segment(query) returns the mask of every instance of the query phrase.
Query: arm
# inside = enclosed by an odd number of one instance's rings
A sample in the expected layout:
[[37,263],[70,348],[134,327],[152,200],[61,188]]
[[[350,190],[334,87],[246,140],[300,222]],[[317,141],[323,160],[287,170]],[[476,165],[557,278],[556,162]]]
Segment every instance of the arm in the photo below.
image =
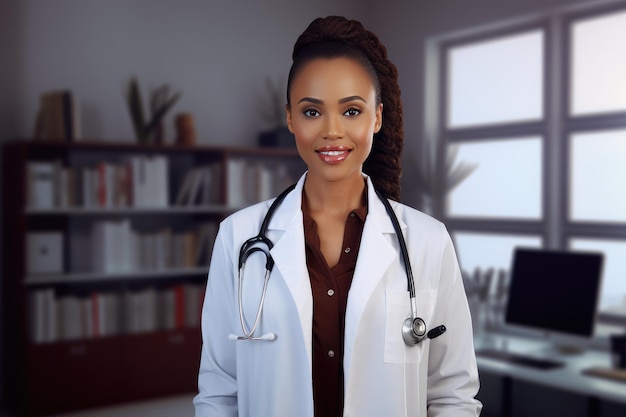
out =
[[469,309],[455,252],[449,234],[445,232],[440,270],[440,280],[436,307],[433,320],[434,323],[444,323],[448,331],[440,337],[431,340],[429,360],[427,397],[429,417],[458,416],[479,416],[483,404],[474,398],[479,388],[479,379],[473,343],[472,325]]
[[237,417],[237,394],[235,342],[228,340],[228,334],[233,330],[232,322],[237,319],[234,315],[235,307],[234,285],[236,277],[232,260],[232,255],[228,252],[225,240],[230,238],[232,234],[225,231],[223,222],[217,235],[213,251],[209,272],[201,322],[203,343],[198,381],[199,392],[193,401],[195,408],[195,417],[230,416]]

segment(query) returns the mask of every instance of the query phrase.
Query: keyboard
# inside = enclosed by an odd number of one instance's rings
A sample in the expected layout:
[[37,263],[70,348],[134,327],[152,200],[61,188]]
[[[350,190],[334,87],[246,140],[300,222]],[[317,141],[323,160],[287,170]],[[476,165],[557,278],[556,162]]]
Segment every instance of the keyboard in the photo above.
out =
[[517,365],[525,366],[537,369],[542,369],[542,370],[558,368],[564,366],[564,363],[559,361],[529,356],[524,354],[516,353],[494,349],[480,349],[476,351],[476,355],[491,359],[498,360]]

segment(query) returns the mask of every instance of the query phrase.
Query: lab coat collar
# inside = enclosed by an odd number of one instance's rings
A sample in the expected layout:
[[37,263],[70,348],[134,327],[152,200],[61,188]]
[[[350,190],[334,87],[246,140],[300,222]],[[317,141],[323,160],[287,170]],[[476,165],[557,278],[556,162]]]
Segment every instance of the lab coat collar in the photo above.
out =
[[294,190],[287,195],[283,201],[277,208],[268,228],[268,237],[271,232],[274,245],[270,252],[275,262],[275,268],[279,271],[293,298],[297,309],[301,326],[310,367],[312,363],[312,321],[313,303],[311,289],[306,260],[303,220],[301,204],[305,173],[298,181]]
[[[344,367],[345,375],[349,375],[349,371],[358,330],[367,305],[373,292],[383,279],[393,262],[398,260],[399,254],[396,243],[395,230],[383,204],[378,197],[370,180],[368,177],[368,214],[363,231],[358,258],[349,294],[345,322]],[[399,218],[399,222],[402,230],[406,229],[406,224]]]

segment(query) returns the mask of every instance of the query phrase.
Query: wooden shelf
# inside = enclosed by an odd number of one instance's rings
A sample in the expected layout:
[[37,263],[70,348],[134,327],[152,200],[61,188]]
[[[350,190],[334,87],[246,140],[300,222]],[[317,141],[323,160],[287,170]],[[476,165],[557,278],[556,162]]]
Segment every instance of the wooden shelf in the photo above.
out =
[[34,208],[26,208],[24,213],[29,216],[91,216],[95,217],[104,216],[123,216],[146,215],[178,215],[201,214],[222,214],[232,212],[241,207],[232,207],[225,205],[194,205],[192,206],[145,207],[93,208],[72,207],[68,208],[38,209]]
[[[208,242],[203,237],[216,233],[218,221],[262,194],[250,184],[260,168],[264,173],[264,195],[302,174],[304,166],[295,149],[245,148],[209,146],[143,145],[137,143],[84,140],[75,143],[20,140],[2,144],[3,195],[10,196],[2,201],[3,226],[2,237],[7,253],[2,269],[4,334],[2,338],[7,385],[4,397],[13,416],[44,416],[98,406],[196,391],[201,344],[199,324],[202,292],[208,272],[209,251],[174,252],[173,248],[187,247],[188,232],[197,241]],[[98,194],[95,204],[93,190],[109,190],[107,186],[91,188],[90,199],[67,200],[64,207],[46,208],[29,207],[27,168],[31,162],[54,164],[55,174],[72,170],[85,182],[82,171],[110,165],[118,167],[133,158],[144,160],[143,156],[158,156],[167,160],[166,186],[151,189],[167,190],[167,207],[108,207],[102,202],[119,201]],[[27,244],[30,238],[62,236],[62,273],[28,274]],[[185,180],[194,168],[215,167],[214,183],[206,182],[200,199],[183,201],[213,203],[201,205],[173,205]],[[139,270],[115,273],[88,272],[112,265],[100,255],[106,250],[113,254],[113,261]],[[145,248],[146,239],[153,239],[148,247],[166,242],[157,253]],[[114,240],[97,239],[109,225]],[[62,312],[80,308],[75,322]],[[251,168],[246,178],[232,166],[240,167],[243,161],[243,169]],[[81,186],[94,187],[94,182],[62,190],[85,191]],[[108,176],[99,171],[95,182]],[[128,252],[136,258],[123,259]],[[136,303],[148,302],[139,309]],[[120,242],[127,244],[118,252]],[[138,200],[123,197],[126,202]],[[51,205],[49,199],[40,205]],[[54,323],[46,318],[56,316]],[[254,192],[245,195],[246,188]],[[66,200],[55,198],[53,203]]]
[[182,278],[187,277],[192,277],[208,273],[208,266],[181,269],[159,270],[151,270],[120,273],[78,273],[62,274],[40,275],[26,276],[23,284],[30,285],[56,284],[71,283],[97,283],[119,281],[123,280],[160,279],[164,279],[176,277]]

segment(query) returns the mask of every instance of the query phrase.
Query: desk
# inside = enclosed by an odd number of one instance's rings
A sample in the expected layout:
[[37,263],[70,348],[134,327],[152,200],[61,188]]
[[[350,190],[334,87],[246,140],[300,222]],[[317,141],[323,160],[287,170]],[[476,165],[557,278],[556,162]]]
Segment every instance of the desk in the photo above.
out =
[[[589,350],[580,354],[547,356],[552,359],[564,362],[564,367],[546,370],[528,367],[479,356],[477,358],[482,387],[478,397],[484,404],[483,416],[522,417],[528,416],[607,417],[626,417],[626,382],[619,382],[593,376],[583,375],[582,370],[595,366],[610,367],[610,357],[608,353]],[[505,349],[514,352],[537,356],[551,348],[550,343],[516,336],[491,334],[475,339],[476,350],[487,348]]]

